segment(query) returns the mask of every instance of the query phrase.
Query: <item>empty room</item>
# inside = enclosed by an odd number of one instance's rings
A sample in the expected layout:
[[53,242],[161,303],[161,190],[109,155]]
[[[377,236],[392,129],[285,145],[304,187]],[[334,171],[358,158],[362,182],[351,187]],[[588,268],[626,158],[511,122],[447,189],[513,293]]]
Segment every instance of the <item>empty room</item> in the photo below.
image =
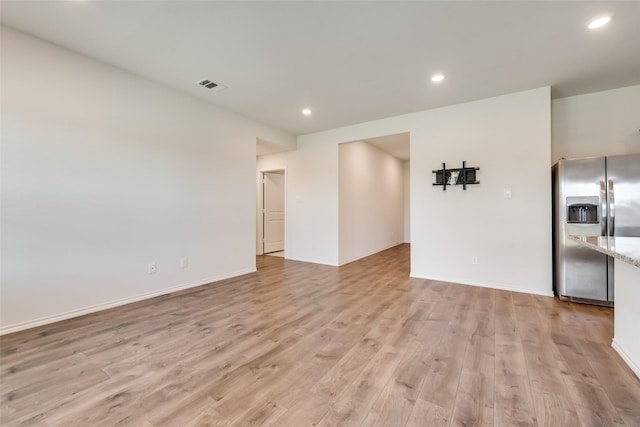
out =
[[640,427],[640,1],[236,1],[0,0],[0,226],[0,426],[610,426]]

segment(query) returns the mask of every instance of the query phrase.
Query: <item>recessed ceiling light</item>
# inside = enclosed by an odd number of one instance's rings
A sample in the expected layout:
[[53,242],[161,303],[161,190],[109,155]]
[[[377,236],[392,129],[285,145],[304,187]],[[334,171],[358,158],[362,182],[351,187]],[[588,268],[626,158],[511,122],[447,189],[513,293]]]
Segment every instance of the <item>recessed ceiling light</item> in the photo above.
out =
[[437,75],[432,76],[431,81],[434,82],[440,82],[444,80],[444,75],[440,74],[435,74]]
[[310,109],[306,108],[302,110],[302,114],[307,116],[311,115],[312,111]]
[[608,16],[603,16],[605,17],[601,17],[591,20],[588,24],[588,28],[591,29],[596,29],[601,27],[609,23],[612,17]]

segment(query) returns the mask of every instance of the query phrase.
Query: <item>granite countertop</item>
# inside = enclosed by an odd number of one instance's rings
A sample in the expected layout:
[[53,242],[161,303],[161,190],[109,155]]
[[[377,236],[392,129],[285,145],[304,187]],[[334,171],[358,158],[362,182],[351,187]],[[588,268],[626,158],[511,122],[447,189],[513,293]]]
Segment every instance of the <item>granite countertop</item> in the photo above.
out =
[[592,236],[569,236],[570,239],[590,248],[640,268],[640,237],[614,237]]

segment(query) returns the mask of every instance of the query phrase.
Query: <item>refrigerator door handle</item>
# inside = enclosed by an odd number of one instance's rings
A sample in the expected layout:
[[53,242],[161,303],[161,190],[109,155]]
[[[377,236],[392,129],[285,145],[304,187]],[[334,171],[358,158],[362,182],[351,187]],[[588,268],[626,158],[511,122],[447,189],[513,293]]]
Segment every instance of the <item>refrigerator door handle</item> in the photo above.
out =
[[609,190],[608,199],[609,206],[608,207],[609,212],[608,221],[608,236],[615,236],[615,208],[614,187],[614,183],[612,179],[608,179],[608,186]]
[[606,205],[607,198],[606,185],[604,180],[600,180],[600,196],[601,204],[600,209],[601,213],[600,214],[601,236],[607,236],[607,203]]

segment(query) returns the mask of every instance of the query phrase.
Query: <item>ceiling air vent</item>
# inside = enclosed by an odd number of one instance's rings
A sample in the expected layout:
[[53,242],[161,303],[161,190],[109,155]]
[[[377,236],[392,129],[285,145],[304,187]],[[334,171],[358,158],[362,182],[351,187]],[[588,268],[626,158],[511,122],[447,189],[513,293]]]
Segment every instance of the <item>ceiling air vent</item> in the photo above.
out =
[[203,79],[195,83],[197,83],[197,84],[211,90],[212,89],[215,91],[219,91],[224,89],[227,87],[222,85],[221,85],[212,81],[208,79]]

